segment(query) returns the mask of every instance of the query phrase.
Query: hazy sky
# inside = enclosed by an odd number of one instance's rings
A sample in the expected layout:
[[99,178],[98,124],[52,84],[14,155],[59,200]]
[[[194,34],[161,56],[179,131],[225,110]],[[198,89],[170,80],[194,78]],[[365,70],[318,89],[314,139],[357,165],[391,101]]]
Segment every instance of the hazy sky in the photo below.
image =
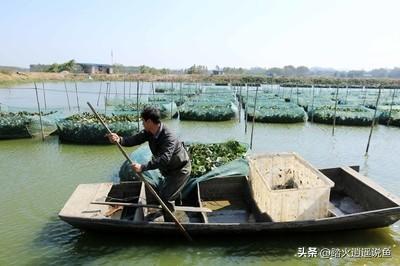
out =
[[184,0],[139,0],[97,0],[58,0],[0,0],[0,65],[9,65],[27,67],[33,63],[51,64],[55,62],[60,63],[73,59],[79,62],[111,63],[111,49],[114,56],[114,62],[126,65],[144,65],[180,69],[196,64],[206,65],[211,69],[216,66],[247,67],[257,66],[264,67],[282,67],[286,65],[331,67],[344,70],[400,67],[400,1],[396,0],[336,0],[259,0],[200,0],[196,1]]

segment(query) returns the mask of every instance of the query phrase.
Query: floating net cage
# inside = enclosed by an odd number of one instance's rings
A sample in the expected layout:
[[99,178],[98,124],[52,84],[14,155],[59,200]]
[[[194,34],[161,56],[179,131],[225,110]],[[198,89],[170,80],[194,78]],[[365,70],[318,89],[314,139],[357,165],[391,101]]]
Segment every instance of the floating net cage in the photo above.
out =
[[18,107],[2,105],[0,113],[0,139],[29,138],[40,133],[42,129],[45,134],[49,134],[56,130],[56,121],[64,117],[69,113],[62,108],[48,108],[40,112],[41,116],[40,115],[36,108],[22,107]]
[[336,112],[334,106],[324,106],[318,107],[308,113],[309,120],[311,120],[316,123],[329,124],[333,124],[335,118],[335,124],[339,125],[362,126],[370,126],[373,120],[377,123],[379,116],[379,112],[374,120],[374,110],[372,110],[363,106],[352,106],[336,105]]
[[253,117],[256,122],[271,123],[293,123],[304,122],[307,120],[307,116],[303,108],[300,107],[295,104],[288,102],[289,103],[283,102],[272,102],[268,103],[264,103],[259,105],[254,109],[254,104],[248,106],[247,115],[247,121],[253,121]]
[[[87,113],[80,114],[76,114],[60,120],[57,123],[57,130],[60,141],[82,144],[110,144],[110,143],[105,135],[109,132],[104,127],[93,114]],[[138,132],[138,120],[136,115],[114,115],[108,116],[100,114],[112,132],[116,133],[119,135],[131,135]]]
[[29,128],[32,122],[32,119],[25,115],[20,114],[16,113],[12,113],[0,112],[0,139],[8,139],[25,138],[29,138],[33,136]]
[[178,115],[178,110],[177,106],[175,102],[139,102],[139,105],[135,102],[128,102],[124,104],[118,104],[109,109],[108,110],[109,113],[116,114],[127,114],[125,115],[133,114],[133,115],[141,112],[146,106],[150,106],[158,108],[160,110],[161,118],[165,119],[168,118],[176,118]]

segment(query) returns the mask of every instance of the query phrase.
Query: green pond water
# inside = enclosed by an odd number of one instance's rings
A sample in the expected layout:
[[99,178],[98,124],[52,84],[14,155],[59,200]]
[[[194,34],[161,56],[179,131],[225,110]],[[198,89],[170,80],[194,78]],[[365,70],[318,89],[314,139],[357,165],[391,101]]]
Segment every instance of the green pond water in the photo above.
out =
[[[187,243],[182,237],[115,234],[85,232],[74,228],[59,219],[57,215],[78,184],[87,183],[117,181],[117,173],[124,159],[115,146],[85,146],[59,143],[57,136],[47,136],[44,141],[37,135],[31,139],[0,141],[0,180],[3,190],[0,194],[0,265],[182,265],[221,265],[225,264],[260,265],[400,265],[400,222],[382,229],[340,232],[251,236],[197,237],[194,244]],[[377,126],[374,130],[368,156],[364,156],[370,128],[337,126],[333,137],[331,126],[308,123],[285,125],[256,123],[254,130],[253,152],[271,152],[294,151],[318,168],[352,165],[360,165],[362,173],[394,194],[400,196],[399,164],[400,160],[400,128]],[[239,121],[221,122],[184,122],[177,120],[165,120],[166,124],[183,140],[210,142],[217,142],[233,139],[249,143],[251,124],[246,135],[243,119]],[[391,258],[320,258],[298,258],[298,248],[351,248],[391,248]],[[31,90],[1,89],[0,102],[12,106],[35,107],[35,98],[31,98]],[[48,101],[49,107],[61,105],[62,99],[55,93],[53,101]],[[91,101],[98,99],[96,94],[86,96]],[[55,87],[63,88],[64,84],[55,83]],[[135,148],[128,148],[130,153]]]

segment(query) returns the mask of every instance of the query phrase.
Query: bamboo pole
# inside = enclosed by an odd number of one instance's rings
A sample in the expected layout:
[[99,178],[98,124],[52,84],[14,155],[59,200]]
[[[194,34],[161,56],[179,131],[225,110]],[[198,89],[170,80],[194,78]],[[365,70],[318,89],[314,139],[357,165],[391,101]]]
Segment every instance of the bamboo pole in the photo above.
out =
[[183,102],[182,89],[182,82],[180,82],[180,104],[184,103]]
[[338,97],[339,86],[337,86],[336,93],[335,101],[334,112],[333,121],[332,136],[334,136],[335,127],[336,121],[336,113],[337,109]]
[[170,109],[171,115],[171,121],[173,117],[173,110],[172,112],[173,106],[173,95],[171,90],[170,95],[171,105]]
[[257,101],[258,87],[256,87],[256,93],[254,103],[254,109],[253,113],[252,126],[251,134],[250,149],[252,149],[253,140],[254,128],[255,121],[256,105]]
[[78,112],[80,112],[79,98],[78,93],[77,84],[75,80],[75,84],[76,98],[77,102]]
[[111,86],[110,82],[107,82],[106,85],[107,85],[106,87],[106,91],[104,99],[105,101],[105,105],[104,103],[105,109],[105,116],[107,111],[107,106],[108,94]]
[[144,92],[143,94],[143,89],[145,82],[145,81],[141,82],[140,85],[139,98],[140,100],[142,95],[143,97]]
[[139,114],[140,116],[139,111],[139,80],[137,80],[137,94],[136,92],[137,96],[136,94],[137,98],[136,96],[137,104],[137,128],[138,126],[137,130],[138,132],[140,131],[140,127]]
[[367,93],[367,88],[364,86],[363,86],[365,91],[364,95],[363,106],[365,106]]
[[101,94],[102,88],[102,81],[100,81],[100,86],[99,93],[97,101],[97,108],[99,106],[99,102]]
[[396,91],[396,89],[393,90],[391,105],[390,103],[390,108],[388,117],[387,126],[391,125],[390,124],[392,109],[394,102],[395,95]]
[[126,94],[126,90],[125,85],[126,81],[125,83],[125,77],[124,75],[123,86],[123,104],[125,107]]
[[248,118],[248,112],[249,96],[249,92],[248,85],[247,83],[245,84],[246,88],[246,98],[245,113],[245,134],[247,134]]
[[39,118],[41,130],[42,141],[44,141],[44,133],[43,129],[42,116],[40,106],[38,92],[37,86],[35,81],[34,83],[35,89],[36,94],[37,104],[39,116]]
[[370,132],[367,145],[365,156],[369,155],[368,154],[370,143],[370,141],[372,136],[373,130],[375,123],[376,114],[377,114],[378,105],[381,93],[381,87],[379,86],[378,94],[376,102],[376,107],[374,113],[373,120],[372,120]]
[[[144,183],[146,188],[156,199],[160,204],[162,206],[163,210],[167,212],[169,216],[173,218],[174,222],[175,223],[186,238],[188,240],[192,242],[193,240],[182,225],[177,219],[171,211],[166,205],[153,188],[146,180],[143,176],[141,172],[138,172],[137,174],[140,180]],[[87,103],[92,111],[96,116],[97,118],[106,129],[109,134],[113,133],[112,132],[102,119],[97,113],[93,107],[88,101]],[[121,152],[131,165],[134,164],[133,160],[129,157],[119,142],[115,142],[117,146]]]
[[64,81],[64,85],[67,99],[68,107],[69,107],[69,111],[71,111],[71,108],[69,98],[67,87],[65,80]]
[[44,103],[45,111],[47,111],[47,108],[46,95],[44,83],[42,80],[42,85],[43,93]]
[[290,96],[289,95],[290,102],[292,102],[292,96],[293,88],[291,85]]
[[129,99],[131,99],[131,83],[132,83],[130,79],[129,84],[129,92],[128,96],[129,94]]
[[311,112],[311,122],[315,122],[313,121],[314,115],[314,85],[312,85],[312,105],[311,109],[312,107]]
[[346,89],[345,102],[347,105],[347,101],[349,90],[348,85],[346,85]]
[[239,91],[239,123],[241,123],[241,113],[242,105],[241,101],[242,103],[241,96],[242,91],[242,87],[240,84]]

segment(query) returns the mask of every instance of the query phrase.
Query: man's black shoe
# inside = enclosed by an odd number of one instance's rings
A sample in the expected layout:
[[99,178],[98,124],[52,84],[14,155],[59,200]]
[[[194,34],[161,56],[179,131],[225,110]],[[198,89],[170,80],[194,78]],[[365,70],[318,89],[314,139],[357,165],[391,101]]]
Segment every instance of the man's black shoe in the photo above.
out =
[[153,221],[157,218],[161,216],[163,216],[163,214],[162,210],[158,210],[158,211],[150,213],[149,214],[145,216],[144,220],[147,221]]

